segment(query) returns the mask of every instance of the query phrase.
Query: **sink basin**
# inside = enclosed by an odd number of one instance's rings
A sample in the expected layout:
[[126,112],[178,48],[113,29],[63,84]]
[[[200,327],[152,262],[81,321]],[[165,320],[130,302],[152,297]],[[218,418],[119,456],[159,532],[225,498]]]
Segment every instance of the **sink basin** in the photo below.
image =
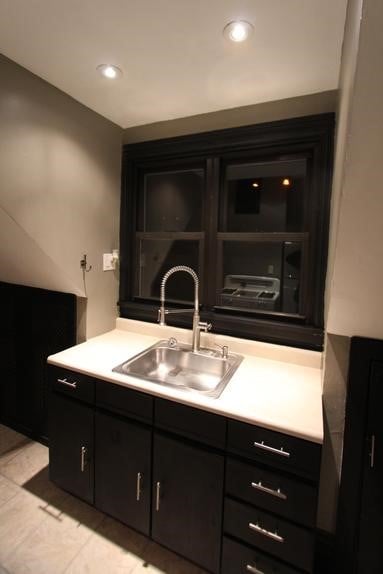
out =
[[149,348],[113,369],[113,371],[164,385],[175,387],[188,391],[195,391],[215,398],[220,395],[242,360],[242,356],[230,352],[227,358],[220,357],[220,352],[208,349],[202,349],[197,352],[192,352],[190,345],[178,343],[171,345],[167,340],[162,340]]

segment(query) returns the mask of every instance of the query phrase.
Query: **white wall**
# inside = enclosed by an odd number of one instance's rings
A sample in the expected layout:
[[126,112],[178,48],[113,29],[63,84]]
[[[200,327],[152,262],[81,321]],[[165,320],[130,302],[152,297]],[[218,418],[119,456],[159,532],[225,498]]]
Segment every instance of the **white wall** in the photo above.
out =
[[[112,328],[117,314],[118,276],[115,272],[102,272],[102,253],[118,247],[120,168],[122,130],[113,124],[6,58],[0,55],[0,230],[0,280],[9,282],[74,293],[84,298],[87,293],[86,334],[89,337]],[[93,269],[86,275],[86,293],[79,261],[85,252]],[[83,299],[79,306],[83,313],[85,305]]]

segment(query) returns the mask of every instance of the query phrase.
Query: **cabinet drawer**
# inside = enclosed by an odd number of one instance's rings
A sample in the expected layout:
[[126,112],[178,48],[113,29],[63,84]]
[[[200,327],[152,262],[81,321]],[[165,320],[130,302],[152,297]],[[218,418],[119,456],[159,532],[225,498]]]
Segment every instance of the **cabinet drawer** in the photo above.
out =
[[294,525],[283,519],[260,510],[226,498],[225,503],[224,526],[224,532],[240,539],[299,568],[312,572],[314,545],[314,537],[311,531]]
[[259,427],[236,421],[230,420],[228,424],[228,450],[233,453],[239,454],[248,458],[261,461],[282,468],[288,469],[292,472],[317,480],[319,476],[321,449],[320,445],[284,434]]
[[224,536],[223,541],[222,564],[222,574],[300,574],[297,570],[265,555],[259,551],[238,543]]
[[96,384],[96,405],[106,409],[144,422],[151,423],[153,418],[153,397],[119,385],[103,381],[97,379]]
[[155,425],[159,428],[167,430],[187,437],[214,447],[223,449],[225,447],[226,433],[226,422],[225,418],[220,416],[174,402],[161,399],[156,399],[155,404]]
[[278,472],[272,472],[254,464],[247,464],[228,458],[226,470],[226,493],[262,508],[308,526],[314,526],[316,518],[317,496],[317,490],[312,486]]
[[53,366],[49,366],[50,380],[52,389],[66,395],[93,405],[94,402],[94,379],[86,375],[72,371]]

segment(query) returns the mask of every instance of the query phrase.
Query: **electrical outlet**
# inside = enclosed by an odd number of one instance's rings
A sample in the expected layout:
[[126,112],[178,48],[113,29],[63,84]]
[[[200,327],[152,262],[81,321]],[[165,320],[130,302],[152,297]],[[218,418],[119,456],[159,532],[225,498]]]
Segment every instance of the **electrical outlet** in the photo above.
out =
[[115,268],[115,260],[113,256],[113,253],[104,253],[103,256],[103,271],[113,271]]

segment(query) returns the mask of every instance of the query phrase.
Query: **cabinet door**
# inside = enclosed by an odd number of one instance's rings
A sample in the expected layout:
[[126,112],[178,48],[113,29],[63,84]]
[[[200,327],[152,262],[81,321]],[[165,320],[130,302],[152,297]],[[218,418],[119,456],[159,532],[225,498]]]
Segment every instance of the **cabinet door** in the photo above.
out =
[[95,436],[96,451],[95,476],[96,489],[95,494],[95,505],[103,511],[144,533],[149,535],[150,515],[150,491],[151,431],[147,428],[138,424],[100,413],[96,413],[95,418],[96,431]]
[[369,397],[367,417],[365,464],[363,474],[360,521],[359,527],[358,574],[381,574],[383,567],[383,536],[382,532],[383,510],[383,421],[381,411],[381,407],[383,399],[383,362],[373,362],[369,385]]
[[212,572],[218,572],[221,540],[224,460],[222,456],[162,435],[155,432],[153,451],[153,503],[152,536],[155,540]]
[[93,408],[52,393],[50,400],[49,417],[50,425],[49,458],[50,478],[61,487],[88,502],[93,504],[94,492],[93,436],[94,426],[94,419]]

